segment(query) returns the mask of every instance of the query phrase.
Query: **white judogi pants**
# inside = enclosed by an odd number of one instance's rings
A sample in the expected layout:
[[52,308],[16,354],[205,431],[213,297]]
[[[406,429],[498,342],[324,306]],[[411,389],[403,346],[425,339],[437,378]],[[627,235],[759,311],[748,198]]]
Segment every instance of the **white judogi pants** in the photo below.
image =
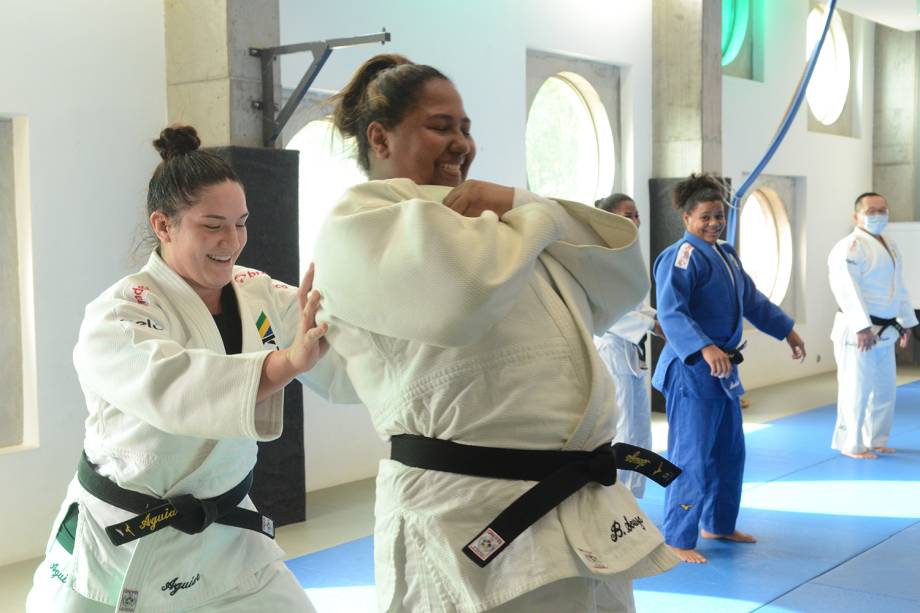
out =
[[[623,442],[652,450],[651,420],[647,376],[637,377],[631,374],[612,373],[616,386],[616,403],[618,407],[616,429],[616,435],[613,442]],[[635,498],[643,498],[646,484],[646,477],[636,471],[617,470],[617,480],[629,489]]]
[[894,343],[879,344],[869,351],[859,352],[857,345],[834,341],[834,353],[837,364],[838,386],[837,419],[832,441],[832,448],[846,453],[861,453],[887,444],[893,421],[896,386],[896,368]]
[[[282,561],[277,561],[257,572],[258,584],[255,590],[234,589],[201,606],[187,610],[196,613],[251,613],[255,611],[277,611],[305,613],[315,613],[315,609],[294,576]],[[73,590],[74,577],[71,572],[70,554],[56,541],[34,574],[33,585],[27,597],[26,613],[112,613],[117,607],[88,599]]]

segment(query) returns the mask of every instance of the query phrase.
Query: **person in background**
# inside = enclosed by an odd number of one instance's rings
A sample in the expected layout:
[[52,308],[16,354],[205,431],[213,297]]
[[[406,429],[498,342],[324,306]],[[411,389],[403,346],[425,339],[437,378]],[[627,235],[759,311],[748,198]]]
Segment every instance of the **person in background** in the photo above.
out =
[[745,451],[739,400],[744,391],[738,372],[744,318],[766,334],[788,342],[794,359],[805,359],[804,343],[793,327],[794,321],[757,289],[731,246],[719,239],[725,226],[724,191],[720,182],[711,175],[693,175],[674,186],[673,201],[686,226],[686,233],[657,257],[653,267],[659,321],[667,339],[651,383],[665,395],[668,424],[668,458],[683,469],[682,475],[665,493],[664,539],[684,562],[705,563],[706,558],[695,550],[698,536],[752,544],[757,539],[736,529],[742,487]]
[[[378,55],[363,64],[337,98],[334,121],[345,136],[356,138],[358,160],[371,179],[346,191],[321,228],[315,250],[316,286],[324,294],[319,320],[329,324],[329,343],[344,358],[350,379],[370,412],[377,433],[391,443],[391,458],[381,462],[377,478],[374,541],[376,586],[379,610],[421,613],[635,611],[631,579],[668,570],[678,561],[627,489],[614,483],[619,463],[610,443],[615,433],[614,390],[592,342],[649,291],[634,224],[584,204],[546,199],[525,190],[466,178],[476,152],[469,118],[455,85],[440,71],[396,55]],[[652,453],[639,449],[633,457],[637,463],[677,474]]]
[[894,453],[888,442],[894,415],[896,382],[895,342],[906,349],[911,330],[918,322],[903,281],[903,260],[895,243],[882,234],[888,220],[888,204],[884,196],[868,191],[856,198],[853,217],[857,227],[833,247],[828,257],[829,281],[838,309],[831,332],[838,375],[837,419],[832,439],[832,448],[851,458],[876,459],[878,453]]
[[283,552],[275,543],[272,521],[258,512],[248,496],[259,442],[280,437],[283,423],[283,387],[296,376],[329,400],[355,401],[355,394],[324,337],[328,327],[314,322],[321,296],[312,288],[312,266],[297,290],[258,271],[234,265],[246,244],[249,213],[241,181],[223,159],[199,149],[200,140],[192,126],[166,128],[154,143],[162,158],[148,185],[147,210],[155,245],[145,266],[106,289],[87,306],[73,357],[88,412],[82,459],[53,526],[43,563],[37,568],[26,605],[29,613],[125,611],[314,611],[303,590],[282,561]]
[[[600,337],[595,338],[595,345],[615,384],[617,413],[615,442],[624,442],[650,449],[652,445],[650,403],[648,391],[648,370],[646,365],[647,335],[651,333],[664,337],[653,309],[642,302],[620,319]],[[615,193],[596,202],[595,207],[625,217],[639,227],[641,222],[635,201],[627,194]],[[639,472],[620,470],[618,474],[618,481],[629,488],[636,498],[643,498],[647,479]]]

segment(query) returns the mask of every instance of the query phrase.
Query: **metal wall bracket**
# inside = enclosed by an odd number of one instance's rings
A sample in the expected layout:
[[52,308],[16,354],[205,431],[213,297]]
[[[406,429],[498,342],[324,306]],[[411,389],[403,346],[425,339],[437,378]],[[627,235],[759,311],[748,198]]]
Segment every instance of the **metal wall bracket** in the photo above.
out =
[[[260,58],[261,64],[262,88],[262,100],[253,101],[252,107],[262,111],[262,123],[263,145],[267,147],[273,147],[282,130],[301,101],[334,49],[378,42],[384,44],[391,40],[391,34],[384,29],[381,33],[265,48],[249,48],[249,55]],[[275,60],[281,55],[310,51],[314,59],[276,118],[275,112],[278,108],[278,103],[275,99],[274,66]]]

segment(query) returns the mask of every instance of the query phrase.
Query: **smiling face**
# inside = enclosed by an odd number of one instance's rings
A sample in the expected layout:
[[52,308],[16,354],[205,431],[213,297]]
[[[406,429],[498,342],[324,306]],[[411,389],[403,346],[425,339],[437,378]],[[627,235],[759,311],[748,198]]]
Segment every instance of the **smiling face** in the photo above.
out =
[[722,201],[700,201],[689,213],[684,213],[683,217],[687,230],[692,234],[712,244],[716,243],[725,225],[725,216]]
[[368,125],[368,138],[370,149],[370,179],[408,178],[420,185],[437,185],[455,187],[464,181],[476,152],[475,144],[470,134],[471,123],[465,112],[459,93],[449,81],[442,79],[431,79],[422,86],[417,101],[395,127],[388,129],[378,122]]
[[213,313],[219,305],[220,290],[231,281],[233,267],[247,241],[246,222],[249,214],[243,189],[239,183],[229,180],[201,189],[194,204],[172,219],[160,210],[151,214],[150,222],[160,242],[160,253],[165,262],[189,284],[202,298]]

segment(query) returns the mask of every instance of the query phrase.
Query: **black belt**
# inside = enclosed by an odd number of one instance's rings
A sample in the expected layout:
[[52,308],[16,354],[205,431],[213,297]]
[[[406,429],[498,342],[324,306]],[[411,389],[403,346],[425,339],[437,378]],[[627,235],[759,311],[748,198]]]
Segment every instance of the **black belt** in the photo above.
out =
[[201,532],[213,523],[217,523],[255,531],[274,539],[273,521],[257,512],[237,507],[249,492],[253,480],[252,472],[235,487],[219,496],[202,500],[187,494],[163,499],[122,488],[108,478],[98,474],[83,452],[78,467],[78,479],[83,488],[95,497],[109,504],[137,514],[124,522],[106,527],[105,531],[113,544],[117,546],[144,537],[166,527],[172,527],[187,534],[195,534]]
[[[742,352],[743,346],[742,347],[731,349],[720,348],[728,357],[731,364],[738,365],[744,361],[744,357]],[[698,351],[689,356],[685,362],[689,365],[697,364],[702,358],[702,351]]]
[[900,325],[896,318],[883,318],[870,315],[870,319],[873,324],[881,327],[877,334],[878,337],[881,337],[885,330],[890,327],[894,327],[901,337],[906,333],[905,329]]
[[588,483],[595,482],[610,486],[615,483],[617,468],[639,472],[665,487],[681,474],[681,469],[651,451],[625,443],[605,444],[592,451],[525,450],[474,446],[414,435],[391,436],[391,459],[413,467],[490,478],[533,481],[539,482],[518,498],[462,549],[464,554],[480,567],[484,567],[526,529],[576,491]]

